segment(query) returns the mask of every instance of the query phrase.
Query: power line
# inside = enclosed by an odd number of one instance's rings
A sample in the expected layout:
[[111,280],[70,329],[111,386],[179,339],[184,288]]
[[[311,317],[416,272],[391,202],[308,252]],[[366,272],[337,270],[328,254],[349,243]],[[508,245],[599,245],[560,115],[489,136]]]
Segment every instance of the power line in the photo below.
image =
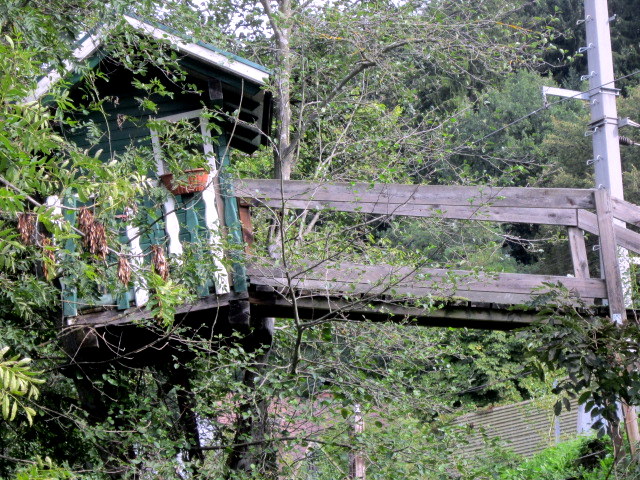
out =
[[[471,144],[477,144],[482,141],[515,125],[526,119],[538,114],[542,111],[566,101],[577,98],[584,93],[583,92],[579,92],[574,95],[562,98],[554,102],[542,106],[497,129],[478,139],[471,142]],[[640,69],[628,74],[617,78],[611,81],[600,85],[595,88],[600,88],[618,81],[640,74]]]

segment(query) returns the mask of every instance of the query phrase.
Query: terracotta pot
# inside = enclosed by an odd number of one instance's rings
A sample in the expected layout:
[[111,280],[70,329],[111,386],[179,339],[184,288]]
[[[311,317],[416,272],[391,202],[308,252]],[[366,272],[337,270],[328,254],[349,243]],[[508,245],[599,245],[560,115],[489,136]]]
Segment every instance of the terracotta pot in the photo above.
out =
[[206,187],[208,183],[208,172],[202,168],[187,170],[184,173],[186,177],[185,181],[178,183],[174,183],[174,175],[170,173],[161,175],[160,178],[164,186],[174,195],[180,195],[194,193],[203,191]]

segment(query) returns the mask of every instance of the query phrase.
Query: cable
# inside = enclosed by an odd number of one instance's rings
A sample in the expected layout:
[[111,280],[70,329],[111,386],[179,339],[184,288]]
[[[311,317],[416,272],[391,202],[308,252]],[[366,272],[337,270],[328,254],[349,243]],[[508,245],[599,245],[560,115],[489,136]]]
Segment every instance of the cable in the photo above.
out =
[[[568,97],[564,97],[554,102],[550,103],[530,112],[507,124],[497,129],[478,139],[471,142],[472,145],[477,144],[490,137],[505,130],[510,127],[517,124],[526,119],[539,113],[544,110],[568,100],[577,98],[585,92],[579,92],[574,95]],[[624,79],[640,74],[640,69],[628,74],[617,78],[609,82],[600,85],[589,90],[597,88],[601,88],[605,86]]]

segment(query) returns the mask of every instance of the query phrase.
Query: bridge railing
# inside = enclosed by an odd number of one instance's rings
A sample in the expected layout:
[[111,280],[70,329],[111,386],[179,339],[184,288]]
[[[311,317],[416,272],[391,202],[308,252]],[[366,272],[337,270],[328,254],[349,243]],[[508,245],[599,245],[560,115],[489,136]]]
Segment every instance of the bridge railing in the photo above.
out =
[[[573,283],[571,287],[585,300],[607,299],[612,316],[624,318],[626,314],[618,257],[617,245],[640,255],[640,234],[624,227],[626,223],[640,227],[640,207],[619,199],[611,198],[606,190],[464,186],[375,184],[359,183],[325,183],[298,181],[259,180],[236,180],[234,191],[246,208],[242,214],[245,231],[249,235],[247,206],[283,209],[324,210],[382,215],[513,223],[541,224],[567,227],[575,280],[570,282],[564,277],[553,277],[538,275],[519,275],[523,278],[503,278],[501,282],[507,294],[511,280],[522,285],[524,277],[529,279],[526,283],[530,291],[534,285],[565,278],[564,283]],[[595,286],[593,280],[585,282],[590,278],[584,236],[584,231],[599,236],[601,261],[605,292]],[[302,268],[298,274],[299,285],[312,284],[314,280],[308,269]],[[268,272],[274,278],[279,278],[275,272]],[[261,277],[265,282],[268,274]]]

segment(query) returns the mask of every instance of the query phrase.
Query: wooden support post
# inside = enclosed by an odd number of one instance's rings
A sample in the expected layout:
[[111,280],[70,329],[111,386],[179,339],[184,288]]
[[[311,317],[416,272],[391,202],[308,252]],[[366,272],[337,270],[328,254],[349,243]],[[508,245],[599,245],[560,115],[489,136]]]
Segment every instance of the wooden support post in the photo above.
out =
[[[349,455],[349,479],[358,480],[364,480],[366,477],[366,467],[363,453],[357,446]],[[353,438],[355,442],[359,441],[358,437],[364,430],[364,419],[358,404],[354,404],[353,429]]]
[[[584,237],[584,232],[580,228],[574,227],[567,227],[572,262],[575,278],[590,278],[589,268],[587,254]],[[594,300],[592,297],[582,297],[582,300],[587,304],[592,304]]]
[[600,237],[600,250],[602,269],[602,275],[606,282],[607,294],[609,305],[609,310],[612,321],[618,324],[623,323],[626,319],[626,310],[624,302],[624,295],[620,270],[618,263],[617,252],[617,248],[614,231],[610,194],[607,189],[598,189],[594,191],[594,197]]
[[[610,193],[605,189],[599,189],[594,192],[594,196],[600,236],[600,249],[602,269],[606,283],[609,302],[609,308],[612,321],[621,325],[626,319],[625,296],[622,283],[622,278],[618,262],[618,251],[615,236]],[[636,457],[637,447],[640,443],[640,432],[638,428],[638,421],[636,412],[634,408],[621,401],[624,421],[632,458]]]
[[568,227],[568,236],[570,245],[572,262],[575,278],[590,278],[590,274],[589,269],[586,249],[583,231],[579,228],[575,227]]
[[245,201],[238,199],[240,222],[241,222],[243,239],[245,244],[245,253],[249,254],[252,246],[254,242],[254,238],[251,215],[250,210],[250,205]]

